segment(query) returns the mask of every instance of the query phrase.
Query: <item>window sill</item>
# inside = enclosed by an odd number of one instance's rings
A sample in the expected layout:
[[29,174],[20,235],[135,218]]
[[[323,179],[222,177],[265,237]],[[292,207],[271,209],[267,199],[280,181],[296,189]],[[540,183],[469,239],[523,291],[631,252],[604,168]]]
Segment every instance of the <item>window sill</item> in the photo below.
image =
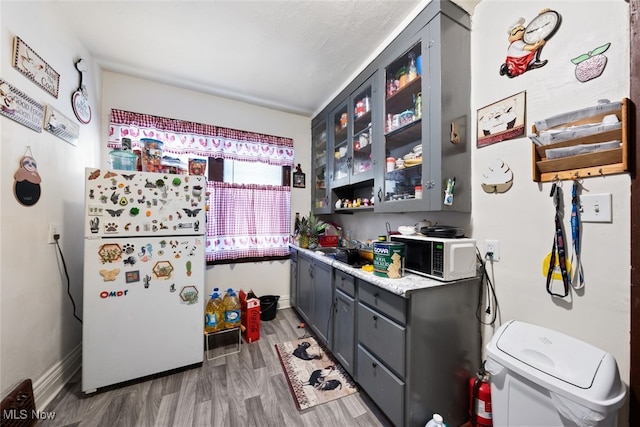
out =
[[290,258],[289,254],[286,256],[273,256],[259,257],[243,258],[226,260],[206,261],[207,266],[213,265],[234,264],[246,263],[263,262],[273,261],[286,260]]

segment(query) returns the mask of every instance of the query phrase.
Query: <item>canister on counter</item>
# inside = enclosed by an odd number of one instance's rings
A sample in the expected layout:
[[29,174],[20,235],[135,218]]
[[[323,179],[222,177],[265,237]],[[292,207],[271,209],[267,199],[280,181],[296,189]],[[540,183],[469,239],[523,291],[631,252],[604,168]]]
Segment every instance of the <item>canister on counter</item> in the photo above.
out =
[[403,243],[393,242],[374,242],[374,259],[373,257],[374,275],[387,278],[401,278],[404,274],[405,252],[405,246]]

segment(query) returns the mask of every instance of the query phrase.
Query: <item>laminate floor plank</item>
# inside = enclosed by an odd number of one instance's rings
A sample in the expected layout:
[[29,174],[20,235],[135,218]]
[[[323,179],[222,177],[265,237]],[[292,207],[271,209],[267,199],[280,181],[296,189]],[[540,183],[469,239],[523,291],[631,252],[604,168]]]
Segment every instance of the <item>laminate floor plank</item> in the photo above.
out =
[[143,404],[138,419],[136,423],[136,427],[154,427],[162,400],[163,382],[161,378],[157,378],[146,381],[148,385],[146,389],[146,393],[143,399]]
[[[179,392],[168,394],[163,395],[158,409],[158,413],[153,426],[160,427],[165,427],[174,425],[174,417],[176,410],[177,403],[179,398]],[[181,420],[175,420],[178,422]]]
[[194,410],[194,415],[193,420],[192,427],[196,427],[207,426],[212,425],[212,401],[203,401],[196,404]]
[[160,374],[101,389],[91,395],[81,392],[81,371],[77,372],[44,410],[57,412],[54,421],[39,422],[37,426],[54,427],[187,427],[243,427],[247,426],[270,427],[316,427],[347,426],[386,427],[391,425],[366,396],[358,393],[301,411],[297,409],[275,348],[276,344],[310,336],[305,328],[299,328],[301,320],[293,309],[278,310],[275,318],[261,323],[261,335],[259,340],[252,343],[242,341],[240,353],[231,354],[212,360],[205,359],[201,365]]
[[196,388],[197,388],[198,372],[195,370],[189,370],[184,372],[183,378],[176,407],[176,411],[174,417],[175,420],[179,420],[185,426],[191,425],[194,417]]

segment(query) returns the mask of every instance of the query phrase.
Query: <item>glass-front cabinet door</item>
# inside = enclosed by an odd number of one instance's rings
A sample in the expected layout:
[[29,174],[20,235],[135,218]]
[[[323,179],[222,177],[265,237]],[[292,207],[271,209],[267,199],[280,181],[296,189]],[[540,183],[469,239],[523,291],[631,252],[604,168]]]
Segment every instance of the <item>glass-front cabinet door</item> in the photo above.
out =
[[335,108],[330,114],[332,130],[332,174],[331,185],[333,189],[339,188],[348,185],[358,184],[374,178],[374,167],[373,148],[375,140],[373,136],[373,121],[376,116],[373,105],[373,98],[375,90],[373,85],[374,77],[370,77],[350,95],[347,101]]
[[353,120],[350,139],[352,146],[352,158],[350,166],[351,176],[351,184],[359,183],[366,180],[373,179],[373,170],[374,160],[372,154],[372,148],[374,143],[373,134],[373,128],[372,124],[374,115],[372,105],[373,78],[369,78],[352,96],[350,102]]
[[332,148],[331,169],[330,179],[332,188],[336,188],[350,184],[351,152],[349,141],[350,130],[353,124],[349,112],[348,104],[345,102],[332,111],[329,115]]
[[383,106],[385,115],[384,130],[384,163],[381,167],[383,179],[378,184],[378,189],[376,211],[394,211],[421,210],[425,208],[422,190],[425,183],[425,171],[428,167],[427,162],[423,162],[423,129],[427,126],[428,120],[423,120],[423,81],[422,70],[424,66],[421,53],[422,43],[418,41],[384,68],[385,90]]
[[329,183],[328,171],[329,163],[328,161],[329,149],[327,129],[327,121],[323,120],[312,128],[312,153],[313,157],[312,161],[313,167],[312,190],[313,210],[315,214],[331,213],[331,195]]

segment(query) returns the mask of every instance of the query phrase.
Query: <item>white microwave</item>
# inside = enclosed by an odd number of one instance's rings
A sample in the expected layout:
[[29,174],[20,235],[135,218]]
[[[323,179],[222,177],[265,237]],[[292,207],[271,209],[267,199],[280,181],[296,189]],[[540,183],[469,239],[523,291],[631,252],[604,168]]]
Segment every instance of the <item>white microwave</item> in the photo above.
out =
[[445,238],[429,237],[421,235],[390,235],[391,241],[403,243],[405,247],[405,270],[423,276],[443,281],[453,281],[476,276],[477,263],[476,240],[467,238]]

